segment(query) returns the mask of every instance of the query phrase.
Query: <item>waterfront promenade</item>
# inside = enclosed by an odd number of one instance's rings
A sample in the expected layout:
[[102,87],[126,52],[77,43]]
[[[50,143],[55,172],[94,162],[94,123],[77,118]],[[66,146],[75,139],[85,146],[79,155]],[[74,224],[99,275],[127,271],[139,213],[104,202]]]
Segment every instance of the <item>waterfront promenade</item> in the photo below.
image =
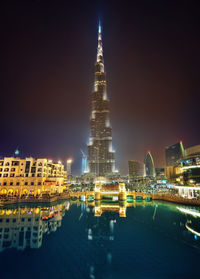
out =
[[[54,195],[47,197],[42,197],[38,198],[34,197],[14,198],[4,199],[0,200],[0,206],[9,205],[9,204],[26,203],[52,203],[61,200],[68,200],[72,198],[75,198],[80,199],[84,195],[86,200],[90,197],[95,195],[94,191],[79,192],[69,191],[58,195]],[[131,191],[133,192],[128,192],[127,191],[126,196],[132,196],[132,200],[137,200],[139,197],[142,201],[149,197],[153,200],[167,201],[170,202],[194,206],[200,206],[200,199],[189,199],[181,197],[180,196],[169,193],[153,193],[137,192]]]

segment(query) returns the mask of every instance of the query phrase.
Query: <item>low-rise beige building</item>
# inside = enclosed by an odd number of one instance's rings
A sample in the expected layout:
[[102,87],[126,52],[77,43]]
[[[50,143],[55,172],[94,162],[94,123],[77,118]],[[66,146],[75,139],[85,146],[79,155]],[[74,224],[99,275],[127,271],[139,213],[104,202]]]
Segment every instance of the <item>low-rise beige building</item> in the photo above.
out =
[[16,196],[20,197],[29,195],[38,196],[42,194],[48,194],[61,193],[63,192],[65,172],[64,169],[64,165],[60,162],[54,163],[50,160],[43,158],[36,159],[31,157],[23,159],[12,157],[5,157],[4,159],[0,159],[0,195],[7,196]]

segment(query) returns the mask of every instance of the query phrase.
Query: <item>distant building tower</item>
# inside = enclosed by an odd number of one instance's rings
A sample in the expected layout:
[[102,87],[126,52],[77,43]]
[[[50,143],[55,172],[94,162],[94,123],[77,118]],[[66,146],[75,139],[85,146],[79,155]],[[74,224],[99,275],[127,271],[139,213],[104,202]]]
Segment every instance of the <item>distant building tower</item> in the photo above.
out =
[[82,156],[81,166],[81,170],[82,174],[86,173],[87,171],[87,157],[85,153],[81,150]]
[[135,177],[140,177],[144,176],[144,164],[138,161],[134,160],[129,160],[128,162],[129,178],[130,179],[137,178]]
[[177,164],[178,160],[179,160],[184,157],[184,148],[182,142],[182,141],[179,142],[173,145],[166,147],[165,150],[166,166],[177,166]]
[[155,170],[153,158],[150,151],[148,151],[145,158],[144,162],[145,166],[145,173],[146,177],[155,177]]
[[164,178],[165,176],[165,168],[155,168],[155,173],[157,178]]
[[18,157],[20,153],[19,149],[17,148],[14,153],[14,157]]
[[70,176],[71,174],[71,169],[72,159],[68,159],[67,162],[67,176]]

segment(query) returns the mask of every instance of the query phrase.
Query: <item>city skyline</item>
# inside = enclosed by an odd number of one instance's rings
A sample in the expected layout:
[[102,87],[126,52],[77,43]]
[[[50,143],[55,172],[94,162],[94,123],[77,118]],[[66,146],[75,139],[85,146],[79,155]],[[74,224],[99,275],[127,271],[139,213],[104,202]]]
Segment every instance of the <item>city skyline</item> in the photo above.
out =
[[[45,4],[41,1],[33,1],[31,8],[27,5],[18,3],[14,8],[10,9],[9,3],[4,3],[3,9],[4,13],[3,50],[2,64],[3,70],[2,81],[2,103],[1,118],[4,120],[2,124],[2,136],[0,142],[0,156],[11,156],[18,146],[21,156],[48,157],[65,160],[70,157],[74,160],[73,173],[79,174],[81,169],[81,148],[85,152],[87,148],[86,143],[89,133],[89,101],[93,80],[93,65],[95,60],[96,36],[97,25],[100,11],[104,34],[104,44],[109,96],[112,100],[111,107],[111,114],[114,146],[116,150],[116,158],[117,166],[122,174],[128,174],[128,160],[138,160],[143,161],[146,151],[150,149],[157,167],[165,164],[165,147],[182,140],[185,148],[199,143],[199,132],[195,125],[198,118],[198,94],[199,90],[198,75],[199,56],[198,51],[200,43],[197,35],[199,19],[198,14],[193,5],[185,2],[181,7],[175,2],[171,11],[171,3],[162,3],[162,8],[156,0],[150,7],[145,0],[143,4],[133,4],[121,5],[118,1],[113,7],[111,0],[108,5],[103,1],[100,9],[96,3],[89,5],[61,4],[55,7],[53,3],[49,3],[48,9],[44,10]],[[77,9],[77,13],[72,16],[69,12]]]

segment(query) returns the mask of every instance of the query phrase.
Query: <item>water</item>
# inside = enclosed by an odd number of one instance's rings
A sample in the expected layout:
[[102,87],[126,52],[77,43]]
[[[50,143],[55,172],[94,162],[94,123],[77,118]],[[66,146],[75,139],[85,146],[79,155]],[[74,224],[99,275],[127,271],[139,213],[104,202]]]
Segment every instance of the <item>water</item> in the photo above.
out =
[[13,278],[17,279],[38,278],[47,279],[56,278],[60,279],[95,278],[111,278],[115,279],[122,278],[175,278],[199,278],[200,240],[200,209],[168,203],[139,201],[132,204],[107,204],[103,205],[91,203],[89,206],[79,202],[70,202],[66,201],[50,207],[42,205],[14,206],[0,209],[0,279],[8,279]]

